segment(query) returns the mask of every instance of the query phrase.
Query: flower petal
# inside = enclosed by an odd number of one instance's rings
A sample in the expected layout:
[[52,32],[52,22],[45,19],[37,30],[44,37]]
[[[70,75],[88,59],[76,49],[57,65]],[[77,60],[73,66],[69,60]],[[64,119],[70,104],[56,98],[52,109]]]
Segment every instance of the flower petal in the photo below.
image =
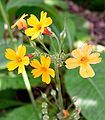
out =
[[13,50],[9,48],[7,50],[6,48],[5,57],[10,60],[14,60],[16,57],[16,52]]
[[28,25],[33,26],[35,27],[39,22],[39,21],[35,15],[31,14],[29,19],[27,19],[27,21]]
[[26,47],[24,45],[20,45],[18,48],[18,49],[17,53],[19,57],[24,57],[26,53]]
[[17,68],[18,66],[18,64],[14,61],[10,61],[12,62],[8,62],[6,66],[7,66],[8,70],[11,71]]
[[47,12],[42,11],[40,17],[40,21],[42,24],[45,20],[47,15]]
[[42,81],[46,83],[47,84],[49,84],[51,80],[50,75],[47,73],[43,73],[42,76]]
[[41,69],[34,69],[30,72],[33,73],[34,78],[36,78],[40,76],[41,76],[42,72]]
[[49,68],[49,67],[51,63],[51,59],[52,58],[48,57],[41,56],[41,63],[43,67]]
[[25,56],[22,60],[22,62],[24,65],[28,65],[29,63],[29,57]]
[[38,60],[34,59],[35,60],[31,61],[30,65],[35,68],[40,68],[41,66],[41,65]]
[[18,74],[23,73],[23,72],[25,69],[24,65],[22,63],[20,66],[19,64],[18,70]]
[[29,28],[25,30],[25,34],[28,36],[30,36],[34,35],[36,31],[35,28]]
[[40,32],[41,31],[36,31],[32,37],[31,36],[31,40],[33,40],[37,38],[39,36]]
[[78,60],[74,58],[69,58],[64,62],[66,63],[66,67],[69,69],[71,69],[75,68],[79,66]]
[[21,19],[17,24],[19,30],[23,29],[23,30],[27,29],[27,24],[25,20],[23,19]]
[[89,57],[89,63],[92,64],[96,64],[101,62],[102,58],[98,57],[100,56],[100,53],[92,53]]
[[46,27],[52,24],[52,19],[49,17],[45,19],[45,20],[42,24],[43,27]]
[[76,58],[80,58],[83,54],[80,48],[76,49],[71,52],[72,56]]
[[53,69],[49,68],[48,71],[48,72],[54,79],[55,75],[55,71]]
[[23,14],[20,19],[15,22],[16,23],[12,25],[11,28],[12,29],[17,25],[18,25],[21,20],[27,16],[29,15],[27,14]]
[[92,47],[93,49],[92,45],[85,44],[82,49],[84,54],[85,55],[89,55],[92,51]]
[[81,65],[80,68],[80,75],[84,78],[93,77],[95,74],[92,68],[89,64],[85,65]]

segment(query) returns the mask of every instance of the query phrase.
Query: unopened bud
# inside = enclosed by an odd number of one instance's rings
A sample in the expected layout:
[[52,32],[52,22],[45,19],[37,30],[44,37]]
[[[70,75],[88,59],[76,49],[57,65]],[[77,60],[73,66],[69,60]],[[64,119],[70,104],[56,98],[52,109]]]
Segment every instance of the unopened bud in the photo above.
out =
[[60,34],[60,39],[63,40],[65,39],[66,35],[66,33],[64,29]]
[[45,102],[42,103],[42,108],[47,108],[48,104]]
[[35,56],[32,54],[31,54],[26,55],[30,58],[29,59],[33,58]]
[[41,33],[39,36],[40,41],[41,40],[45,39],[44,38],[44,37]]
[[56,91],[55,90],[51,90],[51,95],[55,97],[56,95]]
[[48,115],[44,115],[43,118],[43,120],[49,120],[49,116]]
[[48,96],[44,93],[42,93],[42,98],[46,98]]
[[52,32],[50,28],[44,28],[44,30],[43,34],[51,36],[52,34]]

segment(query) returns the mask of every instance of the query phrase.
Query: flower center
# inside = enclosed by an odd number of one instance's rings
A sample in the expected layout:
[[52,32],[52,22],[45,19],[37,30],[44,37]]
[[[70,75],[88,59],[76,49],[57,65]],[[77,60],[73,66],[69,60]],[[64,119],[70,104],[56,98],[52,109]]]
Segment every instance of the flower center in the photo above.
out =
[[79,60],[83,63],[84,63],[88,61],[87,57],[83,57]]
[[17,62],[20,62],[18,63],[22,62],[22,59],[20,57],[17,57]]
[[44,67],[40,68],[42,69],[42,71],[46,72],[47,70],[48,69]]
[[38,25],[37,26],[37,30],[41,30],[41,28],[42,28],[40,24]]

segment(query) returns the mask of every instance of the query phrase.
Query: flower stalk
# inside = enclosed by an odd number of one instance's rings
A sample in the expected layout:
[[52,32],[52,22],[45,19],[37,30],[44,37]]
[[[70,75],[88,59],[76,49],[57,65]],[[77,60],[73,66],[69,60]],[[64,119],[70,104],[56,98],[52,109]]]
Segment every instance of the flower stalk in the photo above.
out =
[[58,98],[59,110],[62,110],[63,108],[63,101],[61,89],[61,82],[59,76],[59,70],[56,62],[56,60],[54,64],[55,66],[56,78],[56,79],[58,86]]
[[13,43],[13,34],[12,34],[9,22],[7,18],[7,16],[2,4],[1,0],[0,1],[0,10],[3,18],[5,22],[8,26],[8,31],[10,35],[12,41]]
[[27,74],[25,69],[22,74],[23,79],[28,93],[33,106],[35,113],[36,117],[37,115],[37,120],[40,120],[39,115],[37,113],[36,107],[37,109],[36,105],[33,94],[32,93],[31,87]]

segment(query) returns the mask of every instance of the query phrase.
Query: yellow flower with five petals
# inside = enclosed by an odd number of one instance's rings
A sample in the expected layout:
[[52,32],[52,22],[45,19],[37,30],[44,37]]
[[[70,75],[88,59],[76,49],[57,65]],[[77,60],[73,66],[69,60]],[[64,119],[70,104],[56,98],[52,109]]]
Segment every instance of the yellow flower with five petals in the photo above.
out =
[[18,74],[22,73],[24,71],[25,67],[24,68],[25,64],[27,66],[29,63],[29,57],[25,56],[26,52],[26,47],[22,45],[18,46],[18,48],[16,52],[10,48],[6,49],[5,56],[7,59],[11,60],[11,61],[7,63],[7,67],[9,71],[12,71],[18,67]]
[[68,69],[72,69],[80,66],[80,74],[83,78],[87,78],[92,77],[96,74],[95,73],[90,65],[91,64],[96,64],[101,62],[101,58],[100,57],[99,58],[100,54],[96,52],[94,53],[92,53],[92,47],[93,49],[92,45],[87,45],[86,43],[83,47],[73,50],[72,53],[71,53],[74,58],[69,58],[65,61],[66,65],[66,66]]
[[42,81],[46,83],[47,84],[49,84],[51,80],[50,76],[54,78],[55,76],[55,71],[51,68],[49,68],[51,63],[51,58],[49,57],[42,56],[40,57],[41,63],[40,65],[40,62],[38,60],[34,59],[31,63],[30,65],[34,68],[36,68],[32,70],[32,71],[34,78],[36,78],[42,75]]
[[49,17],[47,17],[47,12],[43,12],[42,10],[40,17],[40,22],[35,15],[31,14],[29,19],[27,19],[27,22],[30,27],[31,25],[31,27],[26,29],[25,32],[25,33],[27,36],[31,36],[31,40],[33,40],[37,38],[40,34],[41,32],[41,35],[44,31],[44,27],[45,28],[52,24],[52,19]]

